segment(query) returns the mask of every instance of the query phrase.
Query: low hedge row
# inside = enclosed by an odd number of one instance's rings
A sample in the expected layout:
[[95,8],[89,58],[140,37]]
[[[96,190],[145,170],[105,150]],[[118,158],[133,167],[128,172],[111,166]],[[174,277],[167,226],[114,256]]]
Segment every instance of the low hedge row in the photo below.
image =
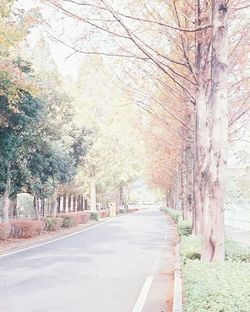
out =
[[188,236],[192,234],[192,222],[187,220],[179,220],[177,224],[177,233],[181,236]]
[[201,239],[191,235],[192,231],[192,223],[188,221],[183,221],[180,212],[168,208],[164,210],[173,220],[177,225],[177,231],[181,238],[181,245],[180,252],[182,263],[182,268],[184,284],[184,311],[187,312],[246,312],[250,311],[250,250],[237,242],[230,240],[225,241],[225,263],[208,263],[200,261],[201,255]]
[[[182,237],[181,242],[181,247],[180,251],[181,257],[183,264],[187,264],[188,260],[200,259],[201,255],[201,239],[197,237],[191,236],[187,237]],[[225,244],[225,260],[227,261],[240,262],[246,262],[250,263],[250,250],[246,247],[235,241],[226,239]]]
[[181,212],[168,208],[166,208],[165,211],[172,219],[177,225],[177,232],[181,237],[184,236],[188,236],[192,234],[192,222],[187,220],[183,220]]
[[60,227],[71,227],[81,223],[87,223],[90,219],[90,213],[86,211],[87,212],[82,212],[63,214],[56,217],[52,217],[48,216],[39,221],[35,220],[12,220],[9,224],[0,223],[0,240],[5,240],[11,237],[14,238],[28,238],[33,237],[39,235],[44,231],[58,231]]
[[225,257],[226,261],[223,263],[208,263],[200,261],[201,255],[201,239],[193,236],[182,237],[181,242],[181,250],[182,268],[184,284],[184,292],[185,302],[184,304],[185,312],[203,312],[207,311],[212,312],[246,312],[250,311],[250,289],[249,285],[250,277],[250,250],[239,243],[231,240],[226,240],[225,245]]
[[0,240],[5,240],[9,238],[11,234],[11,226],[8,222],[7,224],[5,223],[0,223]]
[[101,218],[105,218],[109,216],[109,210],[100,210],[99,213],[99,217]]
[[10,222],[11,228],[11,237],[16,238],[28,238],[33,237],[39,235],[43,232],[44,228],[44,223],[43,221],[31,220],[14,220]]
[[139,211],[139,209],[137,208],[128,208],[127,211],[129,213],[131,213]]
[[179,223],[177,222],[182,221],[182,216],[181,212],[170,208],[165,208],[165,212],[170,216],[175,223]]
[[249,285],[250,277],[250,263],[244,263],[228,261],[224,263],[207,263],[197,260],[189,261],[183,268],[184,287],[185,299],[184,308],[186,312],[248,312],[250,311],[250,289]]
[[88,212],[78,212],[76,213],[69,213],[60,215],[60,216],[63,220],[62,227],[70,227],[75,226],[82,223],[87,223],[90,219],[90,213]]

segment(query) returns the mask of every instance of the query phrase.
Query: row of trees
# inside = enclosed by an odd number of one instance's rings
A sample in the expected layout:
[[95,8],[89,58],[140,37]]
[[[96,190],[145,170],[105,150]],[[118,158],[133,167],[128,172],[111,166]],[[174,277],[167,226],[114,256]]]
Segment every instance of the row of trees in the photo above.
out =
[[[2,221],[8,223],[11,201],[15,199],[19,192],[26,192],[35,196],[34,205],[36,216],[39,217],[38,207],[39,199],[53,197],[54,201],[51,207],[51,214],[56,214],[56,195],[59,185],[69,183],[77,173],[77,167],[82,163],[88,144],[88,134],[84,128],[76,128],[73,122],[73,110],[69,99],[60,89],[60,85],[47,72],[47,83],[32,70],[31,64],[21,58],[16,52],[18,48],[32,26],[39,21],[33,11],[25,13],[14,8],[14,1],[4,1],[0,6],[1,40],[0,63],[0,158],[0,193],[2,197]],[[65,118],[67,118],[67,124],[65,124]]]
[[[96,211],[98,202],[105,206],[111,201],[116,203],[118,210],[129,198],[129,187],[138,176],[139,168],[139,156],[140,149],[137,145],[131,122],[127,120],[126,115],[133,115],[133,108],[129,106],[122,93],[110,96],[108,90],[114,87],[109,79],[107,67],[100,56],[85,58],[82,62],[76,79],[60,76],[47,39],[38,29],[43,27],[43,18],[39,10],[32,9],[29,11],[20,9],[16,1],[6,1],[1,4],[1,36],[0,99],[0,160],[0,195],[2,199],[2,221],[7,222],[11,213],[15,212],[17,194],[24,192],[34,196],[34,212],[36,218],[45,213],[54,215],[59,211],[60,203],[64,198],[64,208],[81,198],[81,206],[87,206]],[[36,32],[36,39],[28,35]]]
[[[131,60],[130,72],[125,81],[135,81],[132,93],[139,106],[151,116],[154,123],[158,123],[156,133],[151,132],[154,142],[158,142],[158,152],[151,149],[152,157],[150,175],[161,187],[167,195],[169,203],[174,207],[182,207],[185,216],[193,219],[194,233],[202,236],[203,243],[202,252],[202,260],[212,261],[224,259],[224,199],[225,179],[229,139],[233,139],[241,126],[238,122],[243,115],[246,120],[249,109],[249,96],[248,91],[249,78],[246,63],[249,52],[249,35],[245,9],[249,6],[246,1],[221,0],[167,1],[149,1],[143,0],[131,3],[116,1],[99,0],[91,1],[65,1],[43,0],[48,4],[77,23],[82,26],[82,35],[69,41],[64,37],[59,38],[60,42],[72,48],[74,53],[101,54]],[[151,81],[151,89],[145,89],[145,78]],[[93,37],[99,39],[100,43],[97,48],[92,41]],[[91,36],[85,35],[89,29]],[[112,40],[112,44],[104,44]]]

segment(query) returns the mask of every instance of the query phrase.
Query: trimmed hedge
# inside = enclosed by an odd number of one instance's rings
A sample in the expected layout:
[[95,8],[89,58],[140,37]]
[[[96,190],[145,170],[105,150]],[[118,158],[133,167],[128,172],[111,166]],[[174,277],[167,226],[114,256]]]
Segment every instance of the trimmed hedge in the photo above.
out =
[[[250,252],[249,248],[246,247],[235,241],[231,240],[226,240],[225,245],[226,256],[226,260],[228,260],[238,262],[246,262],[250,263]],[[250,284],[250,281],[249,282]]]
[[64,219],[61,217],[46,217],[44,218],[45,230],[48,231],[58,231],[60,227],[62,227]]
[[201,257],[201,239],[197,237],[191,236],[187,237],[182,237],[181,242],[180,249],[180,253],[181,259],[183,264],[186,264],[188,260],[193,260],[202,258]]
[[44,227],[44,223],[43,221],[33,220],[14,220],[10,222],[12,228],[11,232],[11,236],[15,238],[28,238],[33,237],[39,235],[43,232]]
[[109,211],[107,210],[100,210],[99,213],[99,217],[101,218],[105,218],[109,216]]
[[9,238],[11,234],[11,225],[8,223],[0,223],[0,240],[5,240]]
[[177,226],[177,233],[181,236],[188,236],[192,234],[192,222],[190,221],[185,220],[183,221],[178,221]]
[[249,285],[250,277],[250,264],[248,263],[227,262],[223,263],[206,263],[197,260],[189,261],[183,268],[185,300],[185,312],[250,312],[250,289]]
[[131,213],[139,211],[139,209],[137,208],[128,208],[127,211],[129,213]]
[[182,220],[182,217],[181,212],[174,210],[175,209],[166,208],[165,211],[173,220],[176,224],[177,223]]
[[[200,259],[201,255],[201,239],[197,237],[192,236],[188,237],[182,237],[181,242],[181,250],[180,252],[183,264],[185,264],[189,258],[189,260]],[[226,240],[225,243],[225,260],[229,261],[238,262],[246,262],[250,263],[250,251],[248,248],[243,246],[239,243],[235,241],[230,240]]]
[[63,227],[70,227],[75,226],[82,223],[87,223],[90,219],[90,213],[88,212],[77,212],[73,213],[62,214],[59,216],[63,218],[62,228]]
[[90,219],[96,221],[100,220],[99,219],[99,214],[96,212],[91,212],[90,215]]

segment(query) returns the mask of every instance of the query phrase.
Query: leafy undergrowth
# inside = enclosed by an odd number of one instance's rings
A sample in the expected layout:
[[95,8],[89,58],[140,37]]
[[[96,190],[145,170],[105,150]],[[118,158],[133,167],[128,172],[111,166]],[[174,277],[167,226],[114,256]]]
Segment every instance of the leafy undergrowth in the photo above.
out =
[[225,257],[226,261],[223,263],[206,263],[199,260],[201,256],[201,239],[191,236],[187,237],[182,237],[181,242],[181,251],[182,267],[184,284],[185,312],[201,312],[205,311],[216,312],[250,312],[250,250],[235,241],[230,240],[226,240],[225,247]]
[[184,307],[186,312],[203,312],[207,311],[214,312],[250,312],[250,289],[249,285],[250,281],[250,264],[237,262],[227,261],[224,263],[205,263],[197,260],[187,262],[183,269],[184,284],[185,302]]
[[250,249],[235,241],[231,240],[225,240],[225,263],[208,263],[200,261],[201,255],[201,247],[202,243],[200,237],[191,236],[192,228],[192,224],[188,221],[183,221],[179,212],[171,209],[165,209],[166,213],[170,216],[177,225],[177,232],[181,238],[180,251],[182,266],[184,289],[184,312],[250,312]]
[[[183,264],[184,264],[189,260],[200,259],[201,253],[201,239],[197,237],[191,236],[187,236],[189,237],[182,237],[181,242],[181,251],[180,251]],[[242,262],[246,262],[250,263],[250,250],[246,247],[235,241],[231,240],[226,240],[225,245],[225,258],[227,261]]]

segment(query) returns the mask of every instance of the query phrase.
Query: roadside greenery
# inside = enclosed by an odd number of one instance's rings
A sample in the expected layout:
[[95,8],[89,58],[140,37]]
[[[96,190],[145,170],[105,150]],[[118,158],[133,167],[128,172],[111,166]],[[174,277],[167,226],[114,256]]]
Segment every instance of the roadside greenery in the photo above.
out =
[[[181,246],[180,251],[183,264],[187,264],[188,260],[200,259],[201,255],[201,239],[195,236],[191,236],[187,237],[182,237],[181,242]],[[226,261],[237,262],[246,262],[250,263],[250,250],[246,247],[237,242],[232,240],[226,239],[225,244],[225,259]]]
[[208,263],[200,261],[201,255],[201,239],[197,237],[193,236],[186,237],[182,236],[180,252],[182,263],[182,267],[184,287],[184,306],[186,312],[204,311],[219,312],[245,312],[250,311],[250,290],[249,286],[250,276],[250,250],[239,243],[231,240],[226,240],[225,245],[225,263]]
[[179,222],[177,224],[177,231],[180,236],[187,236],[191,235],[192,231],[192,222],[187,220],[179,220]]
[[172,219],[177,225],[177,232],[179,235],[180,236],[189,236],[192,232],[192,222],[187,220],[183,220],[183,218],[181,212],[170,208],[166,208],[165,211]]
[[99,216],[97,212],[91,212],[90,215],[90,219],[94,221],[98,221],[99,220]]
[[244,263],[227,261],[224,263],[207,263],[196,260],[188,261],[183,267],[184,290],[185,298],[184,308],[185,306],[185,312],[203,312],[207,311],[214,312],[250,312],[250,290],[249,286],[250,276],[250,263]]
[[184,312],[203,312],[207,311],[214,312],[246,312],[250,311],[250,290],[249,286],[250,276],[250,250],[246,247],[239,243],[230,239],[226,239],[225,244],[225,262],[219,263],[215,262],[211,263],[200,261],[201,257],[202,243],[201,238],[197,236],[191,236],[192,232],[192,223],[189,221],[183,221],[179,212],[168,208],[164,210],[173,220],[177,226],[177,231],[180,237],[180,252],[183,277],[184,291]]
[[182,221],[182,216],[180,211],[177,211],[173,209],[169,208],[165,208],[165,212],[170,216],[175,223],[178,223],[181,219]]

